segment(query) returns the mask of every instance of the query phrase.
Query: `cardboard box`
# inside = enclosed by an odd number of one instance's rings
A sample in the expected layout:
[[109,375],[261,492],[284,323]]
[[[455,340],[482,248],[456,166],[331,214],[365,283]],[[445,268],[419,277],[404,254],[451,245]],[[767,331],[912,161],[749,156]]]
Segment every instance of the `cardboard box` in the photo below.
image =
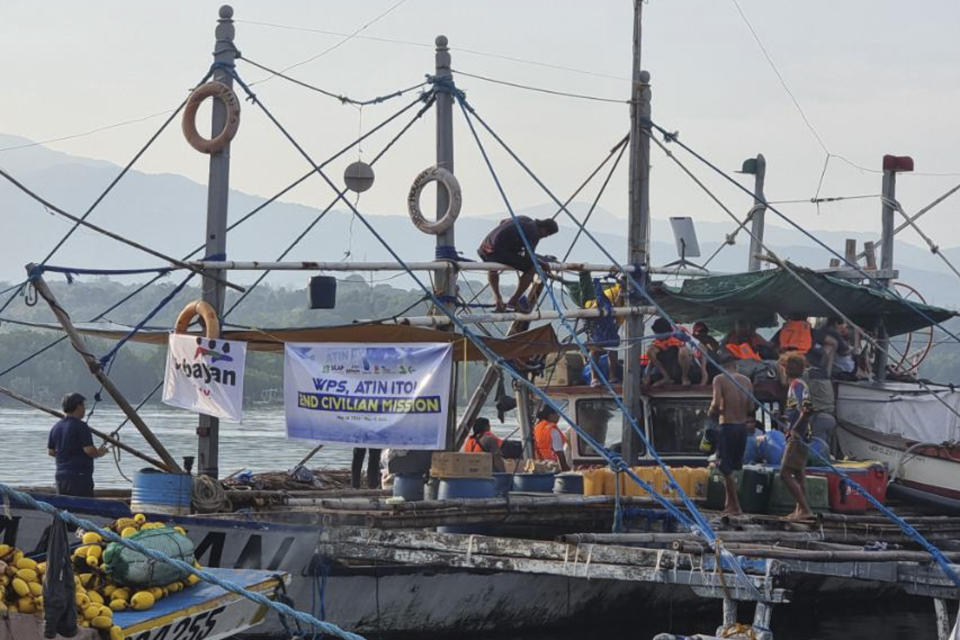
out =
[[441,478],[469,478],[492,477],[492,456],[488,453],[435,452],[432,457],[432,462],[430,472],[431,476]]
[[581,376],[584,365],[581,355],[576,352],[564,352],[548,359],[542,376],[538,377],[536,383],[540,386],[569,386],[582,384]]

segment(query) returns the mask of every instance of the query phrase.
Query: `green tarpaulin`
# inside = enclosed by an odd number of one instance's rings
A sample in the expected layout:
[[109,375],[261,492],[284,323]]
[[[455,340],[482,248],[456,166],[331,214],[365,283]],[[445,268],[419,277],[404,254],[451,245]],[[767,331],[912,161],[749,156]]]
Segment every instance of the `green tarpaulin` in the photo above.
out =
[[[713,328],[722,330],[731,326],[734,319],[751,320],[758,326],[776,326],[778,314],[782,319],[793,313],[811,317],[823,317],[837,314],[795,277],[782,268],[754,272],[686,279],[679,288],[655,282],[650,289],[657,302],[677,321],[686,323],[703,320]],[[908,304],[889,291],[877,289],[800,267],[789,265],[803,281],[828,300],[855,323],[867,329],[873,329],[882,318],[890,335],[897,335],[947,320],[956,314],[952,311],[912,301]],[[927,316],[929,320],[911,308],[910,303]]]

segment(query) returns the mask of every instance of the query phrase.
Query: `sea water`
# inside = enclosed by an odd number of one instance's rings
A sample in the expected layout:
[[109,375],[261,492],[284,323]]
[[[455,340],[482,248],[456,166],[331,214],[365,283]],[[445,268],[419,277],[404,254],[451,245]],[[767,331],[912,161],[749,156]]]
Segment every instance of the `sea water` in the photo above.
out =
[[[810,609],[789,605],[776,608],[773,617],[774,636],[778,640],[908,640],[936,637],[932,601],[904,597],[892,603],[888,599],[874,606],[861,603],[852,609],[842,602]],[[243,423],[220,422],[220,474],[224,476],[245,469],[255,472],[285,470],[294,466],[315,447],[315,442],[287,439],[285,432],[283,410],[280,406],[247,409]],[[6,408],[0,410],[0,482],[22,486],[53,485],[54,461],[47,454],[47,434],[55,420],[34,410]],[[144,408],[140,414],[176,460],[196,455],[196,415],[160,405]],[[714,632],[720,618],[719,605],[716,616],[696,617],[669,615],[666,622],[649,625],[642,621],[623,629],[603,631],[603,635],[611,637],[651,638],[659,632],[692,634]],[[134,473],[149,464],[123,452],[117,462],[109,455],[95,461],[95,483],[99,488],[132,486],[124,477],[132,478]],[[312,468],[346,468],[350,466],[352,448],[346,445],[327,445],[312,458],[308,466]],[[575,631],[532,633],[496,637],[496,640],[581,640],[586,637],[600,637],[581,629]],[[89,419],[91,426],[105,432],[112,432],[125,416],[115,407],[98,407]],[[120,439],[146,453],[153,453],[133,425],[127,424],[120,431]],[[486,412],[497,435],[517,437],[515,421],[499,422],[493,412]]]

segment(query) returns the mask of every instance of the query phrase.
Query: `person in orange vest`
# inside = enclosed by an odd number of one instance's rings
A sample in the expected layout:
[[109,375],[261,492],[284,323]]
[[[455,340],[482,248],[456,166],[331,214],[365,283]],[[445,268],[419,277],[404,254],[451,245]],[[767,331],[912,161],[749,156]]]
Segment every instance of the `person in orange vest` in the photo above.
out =
[[649,363],[642,378],[645,385],[650,385],[652,369],[656,369],[661,374],[661,378],[651,385],[654,386],[678,382],[684,385],[691,385],[691,367],[693,355],[689,347],[680,339],[673,335],[673,327],[666,318],[659,317],[652,323],[652,331],[656,336],[645,353]]
[[760,361],[764,359],[776,359],[778,355],[776,347],[757,333],[753,324],[746,321],[736,320],[733,331],[727,334],[723,342],[727,350],[738,359],[750,359]]
[[773,342],[782,354],[792,350],[804,356],[813,346],[813,338],[812,327],[803,313],[788,314],[788,318],[780,329],[773,337]]
[[491,453],[493,460],[493,472],[505,472],[505,464],[501,449],[503,440],[492,432],[489,419],[480,416],[474,423],[472,429],[472,434],[468,436],[462,448],[462,452],[469,453]]
[[535,459],[553,460],[558,462],[562,471],[569,471],[571,467],[566,458],[565,448],[567,444],[567,439],[557,424],[561,416],[552,408],[545,406],[537,414],[538,421],[534,427],[533,431],[535,450]]

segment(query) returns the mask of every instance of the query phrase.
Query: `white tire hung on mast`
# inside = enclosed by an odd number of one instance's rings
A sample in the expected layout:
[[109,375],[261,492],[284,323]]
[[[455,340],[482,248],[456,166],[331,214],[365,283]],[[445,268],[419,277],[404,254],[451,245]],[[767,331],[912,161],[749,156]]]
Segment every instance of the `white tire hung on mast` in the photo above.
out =
[[[411,187],[408,197],[408,211],[411,219],[416,227],[423,232],[432,235],[439,235],[448,230],[454,223],[459,215],[462,203],[462,195],[459,183],[454,175],[449,171],[441,167],[433,166],[421,172],[415,179]],[[440,188],[444,188],[448,196],[448,206],[443,215],[437,221],[428,221],[424,216],[420,208],[420,198],[422,191],[427,184],[435,180]]]

